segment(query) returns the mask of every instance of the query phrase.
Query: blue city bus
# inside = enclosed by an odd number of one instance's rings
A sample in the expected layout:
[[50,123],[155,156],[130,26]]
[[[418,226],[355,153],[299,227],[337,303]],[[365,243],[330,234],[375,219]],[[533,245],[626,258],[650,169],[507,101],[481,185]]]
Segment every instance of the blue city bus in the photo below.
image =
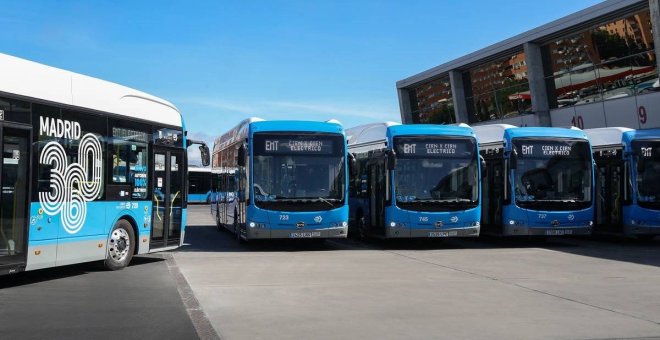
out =
[[622,234],[643,239],[651,239],[660,234],[660,129],[639,130],[617,127],[610,127],[584,130],[591,139],[596,166],[596,183],[597,193],[595,227],[594,232]]
[[399,238],[472,237],[479,236],[481,211],[480,196],[480,172],[481,164],[476,136],[469,126],[429,125],[421,124],[409,125],[388,122],[363,125],[347,130],[349,152],[354,159],[351,163],[350,200],[350,234],[360,237]]
[[503,235],[553,236],[558,235],[588,235],[592,233],[594,208],[593,161],[589,139],[583,131],[575,128],[524,127],[518,128],[504,124],[494,124],[472,127],[480,141],[480,152],[486,163],[486,171],[482,181],[483,192],[482,227],[482,234]]
[[321,239],[346,237],[348,225],[347,168],[346,145],[344,131],[339,122],[283,121],[264,121],[255,117],[243,121],[235,127],[215,140],[212,160],[213,168],[219,171],[221,182],[218,189],[217,202],[211,206],[219,229],[225,228],[236,234],[237,240],[301,238]]
[[190,166],[188,170],[188,203],[203,203],[210,204],[214,199],[214,192],[216,192],[215,185],[217,185],[219,178],[219,174],[217,171],[213,171],[211,168],[197,167]]
[[[186,210],[185,184],[186,176],[186,148],[190,142],[186,137],[184,124],[180,113],[171,103],[139,91],[97,79],[6,55],[0,53],[0,67],[6,71],[0,79],[0,148],[4,151],[0,167],[2,194],[0,198],[0,275],[90,261],[104,261],[107,268],[115,270],[126,266],[134,255],[177,248],[182,244],[185,232]],[[204,158],[208,159],[208,150],[204,150]]]

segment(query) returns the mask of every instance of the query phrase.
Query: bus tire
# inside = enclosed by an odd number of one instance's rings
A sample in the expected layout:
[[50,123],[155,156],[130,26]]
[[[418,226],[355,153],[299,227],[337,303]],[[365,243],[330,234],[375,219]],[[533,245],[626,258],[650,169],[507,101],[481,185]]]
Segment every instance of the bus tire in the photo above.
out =
[[121,219],[116,223],[111,232],[108,240],[106,258],[104,264],[107,269],[112,270],[120,270],[126,267],[132,259],[135,248],[135,237],[132,225],[128,221]]
[[219,213],[219,207],[216,206],[215,220],[217,229],[217,231],[221,232],[224,227],[221,223]]

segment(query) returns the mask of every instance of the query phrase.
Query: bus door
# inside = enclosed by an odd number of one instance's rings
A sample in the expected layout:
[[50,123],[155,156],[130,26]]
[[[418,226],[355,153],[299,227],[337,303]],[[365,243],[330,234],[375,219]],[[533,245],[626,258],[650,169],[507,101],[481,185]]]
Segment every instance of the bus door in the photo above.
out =
[[502,220],[504,193],[504,180],[505,176],[503,159],[498,157],[487,161],[487,168],[486,189],[483,193],[488,195],[487,202],[482,206],[486,211],[484,225],[483,227],[485,232],[492,233],[502,233]]
[[0,271],[8,270],[12,271],[13,266],[25,264],[28,232],[28,205],[30,156],[29,150],[31,135],[31,128],[18,126],[6,123],[0,123],[0,147],[2,151],[2,161],[0,165],[1,182],[0,209]]
[[384,235],[385,233],[384,211],[385,191],[385,166],[384,161],[378,159],[378,161],[368,163],[369,200],[370,222],[367,227],[371,229],[369,232],[373,232]]
[[154,173],[152,177],[153,195],[153,206],[152,225],[150,247],[151,249],[174,246],[179,246],[181,241],[182,217],[184,194],[184,174],[185,170],[184,163],[183,151],[179,150],[172,150],[155,148],[154,153],[153,169]]
[[622,221],[623,185],[623,169],[624,163],[619,159],[605,159],[597,163],[596,178],[597,192],[596,217],[596,224],[605,232],[614,232],[619,233],[623,231],[622,226]]

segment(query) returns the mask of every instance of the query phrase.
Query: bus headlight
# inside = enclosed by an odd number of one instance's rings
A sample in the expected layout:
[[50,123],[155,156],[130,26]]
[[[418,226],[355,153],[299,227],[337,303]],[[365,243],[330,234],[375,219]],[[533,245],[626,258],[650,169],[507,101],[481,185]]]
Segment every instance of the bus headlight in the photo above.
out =
[[249,225],[249,227],[253,228],[256,227],[256,223],[254,222],[250,222]]
[[407,225],[406,223],[391,221],[389,224],[389,225],[391,228],[400,227],[398,228],[403,228],[407,227]]
[[348,227],[348,222],[346,221],[342,221],[342,224],[341,222],[342,227]]
[[266,228],[266,225],[263,223],[249,222],[248,225],[251,228],[259,228],[263,229]]

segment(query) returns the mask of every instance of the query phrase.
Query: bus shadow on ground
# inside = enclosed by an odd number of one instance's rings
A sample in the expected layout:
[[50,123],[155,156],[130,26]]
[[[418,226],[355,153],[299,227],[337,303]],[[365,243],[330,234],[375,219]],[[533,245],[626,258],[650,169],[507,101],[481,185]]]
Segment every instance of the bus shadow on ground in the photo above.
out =
[[[0,281],[0,289],[16,287],[55,280],[69,278],[97,272],[103,272],[108,271],[100,260],[95,262],[91,262],[64,266],[17,273],[3,277]],[[135,256],[128,267],[132,267],[164,261],[163,257],[155,256]]]
[[657,237],[653,240],[641,240],[619,236],[610,236],[596,235],[591,237],[569,238],[565,239],[564,242],[576,244],[569,248],[547,248],[552,250],[561,251],[577,255],[630,263],[660,267],[660,237]]

